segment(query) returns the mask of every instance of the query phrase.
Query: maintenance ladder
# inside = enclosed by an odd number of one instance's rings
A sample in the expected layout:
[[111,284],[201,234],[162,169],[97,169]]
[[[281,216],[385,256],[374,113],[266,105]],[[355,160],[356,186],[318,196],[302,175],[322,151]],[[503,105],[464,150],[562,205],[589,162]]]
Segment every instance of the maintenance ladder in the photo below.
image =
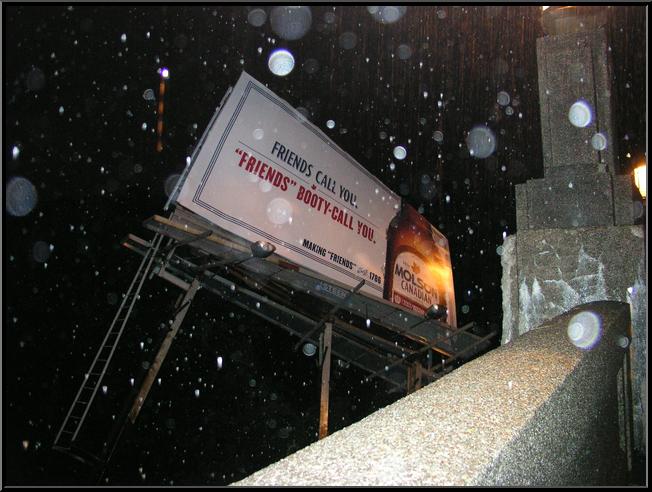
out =
[[161,243],[164,236],[157,233],[151,242],[130,285],[102,342],[84,378],[54,441],[53,449],[67,453],[82,461],[88,461],[77,452],[74,445],[88,415],[89,410],[99,388],[132,312],[134,306],[138,298],[147,274],[151,271]]

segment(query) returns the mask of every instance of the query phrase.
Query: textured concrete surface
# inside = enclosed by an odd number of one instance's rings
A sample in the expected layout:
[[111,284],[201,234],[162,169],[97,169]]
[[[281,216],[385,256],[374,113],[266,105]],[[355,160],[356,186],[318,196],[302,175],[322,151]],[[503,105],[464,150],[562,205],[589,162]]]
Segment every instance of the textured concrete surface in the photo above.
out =
[[[602,28],[595,31],[542,37],[537,40],[538,79],[544,165],[544,175],[552,177],[559,173],[565,173],[568,165],[583,168],[585,173],[605,172],[614,173],[614,128],[612,116],[611,78],[609,73],[611,66],[606,35]],[[592,121],[584,128],[575,127],[569,122],[568,113],[571,105],[580,99],[584,100],[592,110]],[[601,132],[607,139],[607,148],[599,152],[591,146],[591,139],[596,132]]]
[[[596,173],[590,174],[580,171],[561,177],[549,177],[529,180],[525,183],[516,185],[517,191],[517,230],[592,227],[634,224],[634,217],[632,195],[632,176],[613,176],[607,173]],[[571,165],[567,167],[577,169]]]
[[581,303],[600,300],[628,301],[628,289],[637,283],[644,260],[644,231],[642,226],[610,227],[566,229],[545,229],[520,232],[513,236],[514,245],[507,247],[507,238],[504,244],[502,258],[504,276],[511,277],[503,280],[503,285],[510,290],[502,294],[510,300],[512,316],[506,316],[503,325],[503,344],[517,335],[528,331],[542,322],[564,312]]
[[[618,225],[632,225],[635,221],[632,207],[633,185],[631,176],[616,176],[614,162],[615,148],[610,71],[611,63],[604,29],[594,31],[543,37],[537,40],[538,79],[541,119],[544,171],[544,178],[531,180],[516,186],[517,230],[611,226]],[[591,110],[591,122],[583,127],[575,127],[569,120],[569,108],[578,101],[583,101]],[[600,151],[593,146],[592,139],[598,132],[606,138],[606,147]]]
[[[624,454],[618,443],[619,438],[616,378],[625,351],[616,343],[629,324],[629,307],[624,303],[602,302],[582,306],[461,367],[439,380],[378,411],[362,420],[234,484],[238,486],[285,485],[367,486],[394,485],[590,485],[623,483]],[[566,332],[572,316],[585,311],[593,312],[601,320],[601,336],[593,350],[581,350],[571,343]]]
[[645,424],[645,400],[647,344],[646,330],[647,296],[645,288],[645,245],[643,226],[620,226],[595,228],[526,230],[506,239],[501,260],[503,267],[503,330],[501,342],[505,344],[543,322],[582,303],[599,300],[610,300],[628,302],[632,305],[632,342],[631,346],[635,431],[635,448],[640,451],[644,450]]

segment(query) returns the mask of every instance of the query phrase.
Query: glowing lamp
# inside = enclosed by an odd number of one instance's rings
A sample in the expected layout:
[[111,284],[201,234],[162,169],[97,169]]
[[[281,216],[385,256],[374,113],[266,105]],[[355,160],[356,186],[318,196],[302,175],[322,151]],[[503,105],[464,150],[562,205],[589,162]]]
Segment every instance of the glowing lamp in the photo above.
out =
[[639,192],[644,199],[646,198],[646,164],[643,164],[634,169],[634,176],[635,184],[639,191]]

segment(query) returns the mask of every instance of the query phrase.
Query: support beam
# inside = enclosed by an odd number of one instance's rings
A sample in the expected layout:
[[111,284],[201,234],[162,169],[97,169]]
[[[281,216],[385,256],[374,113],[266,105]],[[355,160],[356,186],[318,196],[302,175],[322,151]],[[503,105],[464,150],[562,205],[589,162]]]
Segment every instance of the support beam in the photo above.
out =
[[409,366],[407,374],[406,387],[406,394],[409,394],[421,388],[422,386],[423,367],[418,361]]
[[323,348],[322,365],[321,386],[320,409],[319,434],[319,439],[322,439],[328,435],[328,421],[329,399],[330,372],[331,358],[332,326],[332,322],[326,322],[323,334]]
[[329,318],[332,316],[348,302],[350,298],[362,288],[365,284],[365,280],[363,279],[347,294],[345,298],[335,305],[328,313],[325,318],[315,325],[315,327],[307,333],[303,335],[299,341],[295,344],[294,348],[295,352],[302,344],[302,343],[318,330],[326,323],[324,320]]
[[199,279],[194,279],[185,293],[180,296],[178,304],[178,310],[169,331],[165,337],[154,360],[147,373],[140,390],[129,413],[128,417],[133,425],[140,411],[163,362],[166,357],[173,340],[177,333],[189,308],[193,298],[200,285]]

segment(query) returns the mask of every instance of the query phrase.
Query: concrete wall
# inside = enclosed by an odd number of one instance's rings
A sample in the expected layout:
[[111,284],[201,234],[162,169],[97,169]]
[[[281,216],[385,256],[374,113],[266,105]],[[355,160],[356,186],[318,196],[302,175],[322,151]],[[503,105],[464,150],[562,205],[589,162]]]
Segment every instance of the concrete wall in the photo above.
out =
[[646,324],[647,302],[645,271],[645,232],[642,226],[611,226],[585,228],[524,230],[506,238],[501,259],[503,270],[502,286],[503,294],[503,320],[502,343],[506,343],[529,331],[545,321],[566,311],[579,304],[599,300],[612,300],[630,303],[632,321],[631,367],[633,386],[635,433],[635,447],[640,453],[645,450],[647,328]]
[[[439,380],[378,411],[362,420],[234,484],[249,485],[416,485],[599,485],[625,483],[626,459],[619,440],[625,420],[618,410],[617,377],[625,350],[617,344],[627,330],[630,320],[628,304],[615,302],[597,302],[580,306],[503,346],[468,363]],[[599,320],[601,334],[591,350],[582,350],[571,343],[566,330],[579,312]]]

